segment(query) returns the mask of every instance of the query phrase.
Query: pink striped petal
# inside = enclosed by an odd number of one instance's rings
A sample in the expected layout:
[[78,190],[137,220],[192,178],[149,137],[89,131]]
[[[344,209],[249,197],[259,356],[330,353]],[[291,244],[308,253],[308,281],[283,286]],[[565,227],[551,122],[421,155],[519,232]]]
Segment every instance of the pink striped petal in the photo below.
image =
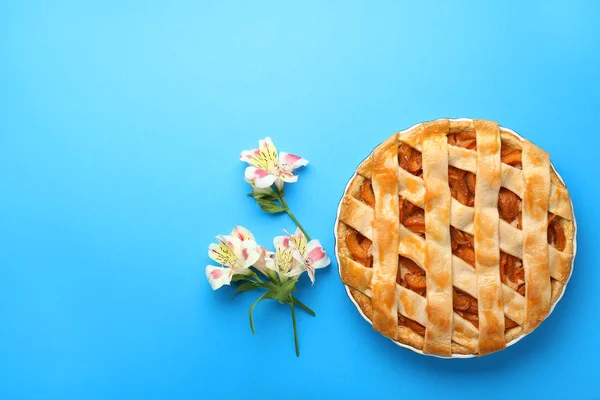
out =
[[324,268],[330,264],[330,260],[319,241],[317,240],[311,240],[308,244],[307,248],[307,252],[306,261],[312,268],[317,269]]
[[279,163],[278,160],[277,151],[270,138],[266,138],[259,141],[259,147],[255,149],[243,151],[240,156],[240,160],[246,162],[252,166],[260,169],[275,172],[278,168]]
[[218,244],[213,243],[209,245],[208,253],[209,257],[220,264],[230,267],[235,267],[238,263],[239,251],[236,251],[236,247],[241,247],[241,241],[237,237],[229,236],[223,236],[219,235],[217,238],[219,242]]
[[282,249],[282,250],[288,247],[286,244],[290,242],[285,240],[289,240],[287,236],[278,236],[273,239],[274,246],[276,250]]
[[254,237],[250,231],[244,227],[242,226],[236,226],[232,231],[231,236],[233,236],[238,237],[241,241],[250,240],[254,241]]
[[265,139],[261,140],[259,140],[259,148],[261,152],[266,153],[271,156],[277,157],[277,150],[270,137],[266,137]]

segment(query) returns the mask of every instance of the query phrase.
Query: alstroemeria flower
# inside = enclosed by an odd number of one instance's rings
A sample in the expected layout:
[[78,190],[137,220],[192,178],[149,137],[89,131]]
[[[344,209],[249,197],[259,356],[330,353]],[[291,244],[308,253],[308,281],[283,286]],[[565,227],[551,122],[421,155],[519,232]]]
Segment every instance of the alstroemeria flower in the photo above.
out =
[[260,252],[252,234],[245,227],[238,226],[233,229],[231,235],[225,236],[221,235],[217,236],[218,243],[210,244],[208,254],[210,258],[222,265],[222,267],[218,267],[210,265],[206,266],[206,276],[213,290],[217,289],[224,285],[229,285],[234,274],[245,274],[249,272],[248,268],[258,261],[260,256]]
[[300,167],[307,165],[308,161],[298,156],[283,152],[278,153],[276,148],[268,136],[263,140],[259,140],[259,148],[241,152],[240,160],[246,162],[251,165],[245,169],[245,179],[250,183],[257,188],[267,188],[275,183],[277,187],[281,189],[283,182],[296,182],[298,177],[293,174],[294,170]]
[[303,269],[306,270],[312,283],[314,284],[315,278],[315,270],[326,267],[330,264],[330,260],[319,240],[312,239],[309,243],[301,230],[297,228],[295,233],[290,235],[289,236],[288,246],[294,250],[293,255],[296,261],[301,264]]
[[266,263],[266,267],[276,272],[282,279],[291,278],[297,278],[303,271],[302,264],[297,261],[294,257],[294,248],[290,247],[289,240],[290,240],[288,236],[279,236],[274,238],[273,242],[276,252],[269,257],[265,258]]

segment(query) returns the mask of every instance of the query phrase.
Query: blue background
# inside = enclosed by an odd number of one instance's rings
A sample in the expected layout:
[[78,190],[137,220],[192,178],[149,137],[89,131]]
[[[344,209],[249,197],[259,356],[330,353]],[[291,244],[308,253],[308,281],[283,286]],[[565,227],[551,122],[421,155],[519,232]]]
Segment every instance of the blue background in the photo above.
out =
[[[154,1],[4,1],[0,2],[0,399],[192,399],[216,397],[345,398],[532,398],[600,398],[598,379],[599,284],[598,131],[600,48],[600,8],[597,2],[408,2]],[[317,318],[298,313],[301,357],[295,358],[289,310],[272,302],[260,303],[255,312],[257,336],[250,333],[246,311],[258,294],[249,292],[231,300],[231,287],[212,293],[204,275],[207,244],[239,223],[248,226],[265,246],[283,229],[295,228],[287,216],[266,215],[248,197],[239,152],[256,147],[258,139],[270,135],[279,149],[310,159],[297,184],[288,186],[287,200],[312,237],[320,238],[333,259],[333,227],[337,205],[349,176],[372,148],[395,131],[438,117],[469,117],[496,120],[546,148],[570,188],[579,222],[579,252],[569,289],[551,317],[537,331],[506,351],[480,359],[442,360],[417,355],[394,345],[364,322],[346,296],[335,266],[319,271],[314,288],[304,277],[297,295],[317,312]]]

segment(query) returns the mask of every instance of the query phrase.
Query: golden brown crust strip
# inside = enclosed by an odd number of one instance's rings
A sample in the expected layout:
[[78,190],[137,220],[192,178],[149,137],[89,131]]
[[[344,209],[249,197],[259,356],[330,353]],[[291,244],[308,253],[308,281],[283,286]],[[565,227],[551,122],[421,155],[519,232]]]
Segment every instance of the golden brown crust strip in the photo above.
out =
[[372,177],[372,184],[375,197],[375,206],[373,224],[373,275],[371,283],[373,315],[373,328],[392,339],[396,339],[398,320],[396,294],[396,279],[398,264],[397,250],[399,243],[399,211],[398,204],[397,171],[398,167],[397,154],[398,149],[397,134],[389,138],[373,152]]
[[478,293],[479,339],[479,355],[485,355],[505,348],[504,331],[504,318],[502,284],[499,271],[500,267],[498,194],[501,186],[501,172],[500,149],[501,144],[498,124],[488,121],[474,120],[477,144],[477,168],[475,192],[475,206],[473,230]]
[[450,202],[451,196],[448,181],[448,159],[447,140],[446,136],[449,129],[449,120],[439,120],[423,124],[423,140],[422,145],[423,173],[425,184],[425,233],[426,237],[425,258],[425,264],[427,284],[427,314],[425,338],[423,352],[447,356],[451,356],[451,345],[453,320],[452,257],[449,227],[450,219]]
[[551,284],[549,266],[549,255],[547,241],[548,206],[550,195],[550,164],[548,154],[527,140],[523,144],[522,158],[524,186],[522,220],[523,230],[523,264],[525,269],[526,295],[525,318],[524,329],[525,333],[530,332],[538,326],[549,313],[551,297]]
[[341,277],[343,283],[364,293],[365,291],[370,290],[373,273],[373,269],[365,267],[357,262],[346,256],[340,257],[341,271]]

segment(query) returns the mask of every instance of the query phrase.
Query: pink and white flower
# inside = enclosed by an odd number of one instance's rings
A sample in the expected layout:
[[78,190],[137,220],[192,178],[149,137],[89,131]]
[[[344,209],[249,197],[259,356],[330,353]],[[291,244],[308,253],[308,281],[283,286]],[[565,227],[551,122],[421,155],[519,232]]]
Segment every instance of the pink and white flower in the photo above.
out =
[[270,187],[274,182],[280,190],[283,186],[283,182],[295,183],[299,177],[292,174],[296,169],[307,165],[308,161],[298,156],[283,152],[277,153],[277,150],[270,138],[266,137],[265,139],[259,141],[259,147],[256,149],[243,151],[239,159],[251,165],[245,169],[245,179],[255,187],[260,189]]
[[294,257],[294,249],[289,245],[290,238],[287,236],[277,236],[273,241],[276,251],[265,258],[266,263],[266,267],[276,272],[282,280],[288,279],[297,279],[303,272],[302,264],[297,261]]
[[293,251],[294,259],[300,264],[302,269],[307,271],[312,283],[314,284],[315,278],[315,270],[326,267],[330,264],[330,260],[319,240],[314,239],[309,242],[308,243],[306,237],[298,227],[295,233],[290,235],[287,243]]
[[210,265],[206,266],[206,276],[213,290],[217,289],[224,285],[229,285],[234,274],[246,274],[251,272],[247,269],[259,260],[261,254],[252,234],[245,228],[241,226],[236,226],[233,230],[231,234],[226,236],[222,235],[217,236],[218,243],[210,244],[208,252],[209,257],[223,266],[219,267]]

